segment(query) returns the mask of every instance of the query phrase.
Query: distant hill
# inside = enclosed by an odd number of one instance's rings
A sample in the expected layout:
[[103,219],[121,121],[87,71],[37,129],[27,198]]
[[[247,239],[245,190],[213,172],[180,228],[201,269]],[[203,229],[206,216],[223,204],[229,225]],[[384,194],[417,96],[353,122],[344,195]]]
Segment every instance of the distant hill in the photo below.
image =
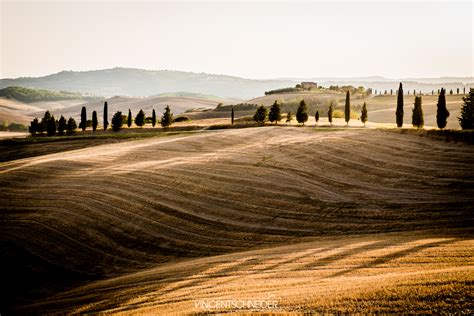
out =
[[14,99],[23,102],[28,103],[44,101],[71,100],[69,99],[92,99],[89,97],[83,97],[80,93],[64,91],[52,91],[41,89],[35,89],[16,86],[11,86],[0,90],[0,96],[9,99]]
[[150,96],[162,93],[171,93],[181,91],[231,98],[249,98],[261,95],[268,90],[294,85],[294,82],[285,80],[254,80],[222,75],[162,70],[157,71],[123,68],[115,68],[111,69],[77,72],[75,71],[64,71],[43,77],[33,78],[0,79],[0,88],[11,86],[19,86],[55,90],[65,90],[104,96],[109,97],[116,95],[129,96]]
[[12,79],[0,79],[0,88],[14,86],[61,91],[72,91],[88,95],[98,95],[106,97],[110,97],[118,95],[132,97],[145,97],[163,94],[178,96],[188,93],[215,96],[227,98],[250,99],[264,95],[265,91],[289,87],[293,87],[303,81],[311,81],[326,87],[333,85],[348,85],[370,87],[374,89],[383,90],[397,89],[399,81],[403,81],[405,89],[427,92],[438,89],[442,86],[448,89],[454,89],[472,86],[474,81],[472,77],[411,78],[407,79],[390,79],[378,76],[342,78],[330,77],[298,78],[290,78],[262,80],[246,79],[233,76],[165,70],[147,70],[127,68],[114,68],[112,69],[85,71],[64,71],[46,76],[34,78],[27,77]]

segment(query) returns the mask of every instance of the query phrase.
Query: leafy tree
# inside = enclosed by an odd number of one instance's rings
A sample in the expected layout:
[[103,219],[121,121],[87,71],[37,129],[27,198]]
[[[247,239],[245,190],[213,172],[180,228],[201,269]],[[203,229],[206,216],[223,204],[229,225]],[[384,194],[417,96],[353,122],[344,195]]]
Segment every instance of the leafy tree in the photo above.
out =
[[287,114],[286,119],[286,123],[290,124],[293,119],[293,116],[290,110]]
[[96,130],[98,125],[98,121],[97,112],[95,111],[93,111],[92,116],[92,128],[95,133]]
[[156,123],[156,113],[154,108],[152,111],[152,119],[151,121],[152,127],[155,127]]
[[233,126],[234,122],[234,108],[232,105],[231,112],[231,123]]
[[61,136],[63,136],[67,126],[67,124],[66,120],[62,114],[58,122],[58,134]]
[[443,87],[438,98],[437,109],[437,116],[436,114],[438,128],[442,129],[446,127],[447,123],[447,120],[450,114],[446,106],[446,99],[445,95],[446,91]]
[[113,131],[117,132],[118,131],[122,128],[123,122],[122,112],[120,110],[113,115],[111,123],[112,123],[112,127]]
[[77,127],[76,120],[75,122],[74,118],[70,117],[68,120],[66,128],[66,130],[68,134],[72,134],[76,132],[75,131]]
[[160,122],[162,127],[165,128],[169,127],[173,122],[173,115],[170,110],[169,106],[167,106],[166,105],[165,110],[161,118],[161,122]]
[[255,121],[260,124],[264,124],[265,121],[267,117],[267,110],[265,106],[262,105],[257,108],[255,113],[253,117],[254,121]]
[[304,100],[302,100],[301,99],[300,104],[297,110],[296,115],[297,122],[304,125],[304,124],[308,119],[307,108],[306,104]]
[[81,112],[81,120],[79,126],[84,132],[87,126],[87,119],[86,108],[87,107],[83,106]]
[[55,116],[51,116],[47,123],[47,134],[48,136],[52,136],[55,135],[57,128],[56,121],[54,117]]
[[35,136],[39,131],[40,127],[40,123],[37,117],[33,121],[32,120],[29,127],[29,131],[32,136]]
[[366,124],[366,123],[368,119],[368,114],[366,104],[364,101],[361,112],[361,121],[364,125],[365,128]]
[[474,98],[474,89],[471,88],[469,93],[467,96],[463,97],[463,101],[464,103],[461,109],[460,117],[458,119],[463,130],[470,129],[474,129],[474,102],[473,104]]
[[145,114],[143,110],[140,110],[138,114],[136,115],[135,120],[135,124],[138,126],[142,127],[145,123]]
[[329,105],[328,114],[328,120],[330,123],[332,127],[333,117],[333,105],[331,104]]
[[268,117],[270,122],[274,122],[277,124],[281,119],[281,107],[280,105],[276,100],[271,107],[269,113]]
[[397,100],[396,117],[396,121],[397,127],[401,128],[403,125],[403,120],[404,112],[403,108],[404,104],[403,95],[403,89],[402,84],[400,81],[399,89],[400,93],[398,95]]
[[315,117],[316,125],[318,125],[319,119],[320,117],[318,109],[315,114]]
[[103,124],[104,130],[106,130],[109,124],[108,119],[108,105],[106,100],[104,103],[104,109]]
[[129,108],[127,120],[127,124],[128,128],[130,128],[132,124],[132,114],[130,109]]
[[420,96],[415,96],[414,106],[413,110],[412,119],[412,125],[415,127],[422,128],[424,124],[424,120],[422,106],[422,97]]
[[346,94],[345,107],[345,120],[347,126],[350,119],[350,95],[348,90]]

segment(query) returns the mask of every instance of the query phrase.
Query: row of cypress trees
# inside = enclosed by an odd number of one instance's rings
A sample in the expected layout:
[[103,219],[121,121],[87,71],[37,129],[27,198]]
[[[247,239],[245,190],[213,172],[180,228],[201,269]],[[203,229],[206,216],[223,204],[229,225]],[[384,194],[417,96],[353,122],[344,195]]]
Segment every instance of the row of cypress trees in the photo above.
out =
[[[469,94],[463,98],[464,103],[461,109],[461,115],[458,119],[462,129],[474,129],[474,110],[473,105],[474,93],[474,89],[470,89]],[[268,116],[268,121],[278,123],[282,118],[280,104],[275,100],[268,113],[265,106],[258,107],[253,117],[256,122],[260,124],[264,123]],[[450,115],[446,105],[446,90],[442,87],[438,96],[437,111],[437,124],[438,128],[443,129],[446,127],[448,119]],[[424,120],[422,106],[422,95],[415,96],[414,102],[414,106],[412,114],[412,125],[419,128],[424,126]],[[403,125],[404,109],[403,86],[401,82],[397,93],[396,124],[400,129]],[[304,100],[301,101],[296,113],[296,118],[298,123],[303,124],[308,120],[307,108]],[[350,106],[350,94],[347,90],[345,100],[344,115],[346,126],[350,120],[351,113]],[[368,119],[368,113],[365,101],[361,110],[360,119],[364,126]],[[328,110],[328,119],[332,126],[333,108],[331,103]],[[286,122],[289,123],[293,118],[292,112],[287,112]],[[320,117],[319,111],[316,111],[315,118],[317,125]],[[234,122],[234,112],[232,108],[232,125]]]
[[[263,105],[257,108],[253,118],[258,124],[263,124],[267,118],[268,113],[268,119],[272,124],[273,122],[278,123],[282,119],[281,112],[281,107],[277,100],[275,101],[268,112],[266,107]],[[307,107],[305,102],[303,98],[300,102],[298,109],[297,107],[296,118],[297,122],[304,125],[308,118]],[[350,120],[351,115],[350,104],[350,95],[348,90],[346,96],[344,116],[345,116],[346,126]],[[365,101],[361,110],[360,120],[364,123],[364,127],[368,119],[368,113]],[[331,103],[328,109],[328,119],[332,126],[333,111],[333,107]],[[286,122],[290,123],[293,118],[293,114],[289,111],[286,118]],[[317,124],[319,122],[320,114],[318,109],[315,114],[315,119]],[[234,113],[232,108],[231,119],[232,125],[234,121]]]
[[[29,132],[34,136],[46,132],[47,136],[52,136],[56,134],[56,132],[61,136],[66,133],[70,135],[75,133],[77,127],[85,131],[88,125],[86,106],[81,108],[81,119],[78,126],[74,118],[70,117],[67,121],[62,115],[58,121],[49,111],[46,111],[44,117],[39,121],[37,117],[30,123]],[[124,119],[121,111],[117,111],[112,118],[112,127],[113,131],[117,131],[121,129],[124,123]],[[168,105],[165,110],[161,119],[160,124],[164,127],[170,126],[173,122],[173,116]],[[140,110],[134,120],[135,124],[140,127],[144,126],[146,121],[146,116],[143,110]],[[108,116],[108,105],[106,101],[104,103],[103,128],[106,131],[109,125]],[[92,116],[91,125],[94,132],[97,130],[98,124],[98,116],[96,111],[92,111]],[[126,118],[128,127],[130,128],[132,124],[132,116],[130,108]],[[157,122],[155,110],[153,108],[152,112],[151,123],[154,128]]]
[[[470,92],[468,96],[463,97],[463,101],[464,103],[461,109],[460,117],[458,118],[460,125],[463,130],[470,129],[474,129],[474,108],[473,104],[474,98],[474,89],[470,89]],[[445,99],[446,92],[445,88],[441,90],[438,100],[437,109],[437,124],[438,128],[442,129],[446,127],[447,123],[447,119],[450,114],[446,107],[446,97]],[[423,127],[424,123],[423,113],[422,106],[422,96],[416,96],[413,110],[412,119],[412,125],[419,128]]]

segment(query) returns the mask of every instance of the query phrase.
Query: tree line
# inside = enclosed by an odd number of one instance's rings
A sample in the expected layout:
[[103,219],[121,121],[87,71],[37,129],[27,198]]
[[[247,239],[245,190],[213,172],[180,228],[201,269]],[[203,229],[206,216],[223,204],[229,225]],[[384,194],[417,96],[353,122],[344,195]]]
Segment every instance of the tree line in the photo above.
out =
[[[97,111],[93,111],[91,120],[87,120],[87,110],[84,105],[81,110],[80,121],[79,126],[73,117],[71,117],[67,120],[63,115],[58,120],[48,111],[46,111],[42,119],[35,118],[30,124],[29,129],[30,134],[34,136],[46,133],[47,136],[52,136],[57,135],[62,136],[66,134],[71,135],[75,133],[78,127],[83,131],[85,131],[87,127],[91,127],[94,132],[99,128]],[[143,127],[149,121],[154,128],[157,123],[157,118],[155,110],[153,108],[151,118],[147,118],[144,111],[140,110],[134,118],[130,109],[128,111],[128,115],[123,115],[121,111],[117,111],[112,117],[111,122],[111,127],[113,131],[118,131],[123,128],[124,123],[130,128],[133,122],[139,127]],[[168,106],[166,106],[159,122],[162,127],[165,128],[169,127],[175,121],[173,118],[173,114]],[[108,103],[104,102],[103,120],[102,129],[107,130],[109,126],[108,115]]]
[[[281,105],[277,100],[271,106],[269,110],[262,105],[257,108],[253,117],[254,121],[260,124],[264,124],[266,120],[276,124],[282,120]],[[458,119],[462,129],[474,129],[474,109],[472,103],[474,96],[474,89],[471,88],[469,94],[463,98],[463,105],[461,109],[461,114]],[[444,129],[447,124],[447,120],[450,115],[446,105],[446,90],[442,87],[439,92],[437,106],[437,125],[439,129]],[[424,125],[424,116],[422,106],[422,95],[415,95],[414,104],[412,111],[412,125],[421,129]],[[403,125],[404,110],[403,87],[401,82],[397,94],[397,105],[395,115],[396,124],[400,129]],[[307,107],[303,98],[300,103],[296,113],[296,118],[297,122],[304,125],[308,118]],[[347,126],[351,118],[350,92],[349,89],[346,93],[344,112],[344,118]],[[367,104],[364,101],[359,117],[364,126],[368,120]],[[332,102],[328,108],[327,114],[329,123],[332,127],[334,109]],[[293,114],[290,110],[286,115],[286,123],[290,123],[293,119]],[[315,114],[316,125],[318,125],[320,116],[319,109]],[[231,117],[231,124],[234,124],[234,111],[232,108]]]

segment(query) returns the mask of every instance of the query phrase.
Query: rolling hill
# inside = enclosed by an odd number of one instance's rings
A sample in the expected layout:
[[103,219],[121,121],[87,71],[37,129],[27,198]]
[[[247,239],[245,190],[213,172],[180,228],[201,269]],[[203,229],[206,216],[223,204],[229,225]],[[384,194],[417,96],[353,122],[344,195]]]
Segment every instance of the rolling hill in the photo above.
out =
[[472,86],[474,79],[470,77],[451,78],[447,77],[441,78],[433,78],[389,79],[381,77],[339,78],[320,77],[316,78],[291,78],[260,80],[243,78],[232,76],[164,70],[147,70],[127,68],[114,68],[101,70],[83,71],[64,71],[46,76],[33,78],[28,77],[11,79],[0,79],[0,88],[12,86],[19,86],[31,88],[38,88],[59,91],[64,90],[108,97],[117,95],[135,97],[145,97],[165,93],[172,93],[182,91],[204,94],[214,95],[227,98],[250,99],[263,95],[265,91],[281,88],[292,87],[303,81],[313,81],[327,87],[331,85],[348,85],[370,87],[380,90],[387,89],[397,89],[399,81],[403,81],[406,89],[427,92],[435,91],[443,85],[447,90]]
[[[10,290],[6,301],[19,312],[61,313],[98,311],[165,313],[192,310],[194,300],[201,298],[252,297],[270,294],[279,298],[283,311],[311,310],[318,311],[353,311],[363,296],[389,311],[423,312],[450,311],[449,302],[462,302],[464,312],[472,308],[472,301],[459,301],[472,292],[472,279],[474,168],[473,147],[380,130],[356,129],[333,130],[290,127],[264,127],[219,131],[209,131],[109,144],[0,163],[0,200],[9,202],[0,204],[0,248],[4,257],[0,271],[3,282]],[[315,293],[304,301],[302,292]],[[414,286],[421,291],[412,294],[408,286]],[[380,299],[390,294],[393,299]],[[333,302],[332,308],[322,303]]]

